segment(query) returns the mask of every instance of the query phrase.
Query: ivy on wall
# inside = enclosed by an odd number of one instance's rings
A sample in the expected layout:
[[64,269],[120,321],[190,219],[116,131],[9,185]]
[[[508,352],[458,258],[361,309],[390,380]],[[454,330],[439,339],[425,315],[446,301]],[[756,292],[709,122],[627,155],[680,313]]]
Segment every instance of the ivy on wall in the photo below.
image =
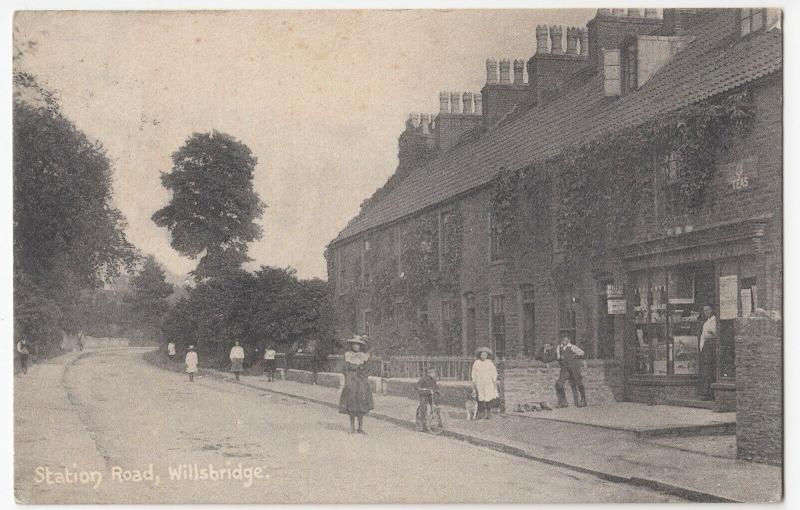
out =
[[676,208],[687,213],[702,207],[715,174],[718,153],[727,149],[732,140],[751,129],[754,114],[751,94],[744,90],[713,101],[699,103],[632,128],[571,147],[556,156],[515,171],[502,171],[495,182],[492,206],[505,248],[518,259],[535,246],[542,246],[544,237],[549,240],[555,227],[559,246],[565,255],[563,264],[555,269],[554,276],[561,278],[573,273],[578,266],[604,259],[630,230],[645,203],[653,198],[656,169],[671,157],[675,161],[677,178],[673,195]]
[[[462,219],[459,209],[448,212],[448,221],[442,225],[447,239],[447,250],[439,257],[439,213],[422,215],[402,225],[400,248],[402,260],[398,260],[395,235],[397,231],[385,230],[374,237],[364,263],[371,277],[369,281],[362,281],[361,258],[349,268],[355,282],[351,292],[335,297],[336,312],[340,325],[347,327],[348,318],[357,316],[359,308],[370,310],[372,319],[372,348],[379,354],[440,354],[453,351],[461,342],[460,299],[459,280],[461,264],[463,235]],[[426,305],[431,294],[452,303],[451,320],[444,324],[442,339],[430,322],[422,319],[427,314]],[[333,278],[333,266],[329,261],[329,276]]]

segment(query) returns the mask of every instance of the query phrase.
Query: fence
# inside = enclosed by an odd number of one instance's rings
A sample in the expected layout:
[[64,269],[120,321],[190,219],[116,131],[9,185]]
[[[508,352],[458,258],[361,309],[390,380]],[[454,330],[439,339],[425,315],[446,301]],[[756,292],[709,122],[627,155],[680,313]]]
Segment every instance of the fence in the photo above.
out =
[[[454,356],[394,356],[385,359],[373,356],[369,361],[367,367],[369,375],[385,378],[408,378],[417,379],[423,376],[430,367],[436,369],[437,379],[457,381],[469,381],[471,377],[471,369],[474,359]],[[344,357],[340,355],[332,355],[323,360],[321,366],[314,367],[315,363],[319,363],[311,354],[299,353],[288,357],[282,353],[276,355],[276,367],[312,371],[316,369],[320,372],[342,372],[344,368]]]
[[410,356],[394,356],[384,362],[384,377],[391,378],[421,378],[429,368],[435,368],[437,375],[437,379],[457,381],[469,381],[471,377],[471,369],[474,359],[454,356],[434,356],[430,357]]

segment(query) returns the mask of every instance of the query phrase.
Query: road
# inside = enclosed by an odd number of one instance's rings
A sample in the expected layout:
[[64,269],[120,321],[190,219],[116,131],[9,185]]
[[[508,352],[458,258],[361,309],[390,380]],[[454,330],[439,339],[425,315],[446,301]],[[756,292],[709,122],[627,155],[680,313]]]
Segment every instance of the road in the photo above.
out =
[[[34,367],[29,374],[15,378],[15,493],[21,503],[354,503],[387,502],[419,503],[436,502],[661,502],[677,500],[653,491],[607,482],[592,476],[507,455],[454,440],[419,433],[368,417],[364,422],[368,435],[349,435],[347,418],[328,408],[205,377],[191,383],[182,375],[157,368],[142,359],[142,349],[121,349],[70,355]],[[198,474],[210,465],[224,480],[172,480],[170,475],[183,466]],[[76,478],[74,483],[56,483],[65,470]]]

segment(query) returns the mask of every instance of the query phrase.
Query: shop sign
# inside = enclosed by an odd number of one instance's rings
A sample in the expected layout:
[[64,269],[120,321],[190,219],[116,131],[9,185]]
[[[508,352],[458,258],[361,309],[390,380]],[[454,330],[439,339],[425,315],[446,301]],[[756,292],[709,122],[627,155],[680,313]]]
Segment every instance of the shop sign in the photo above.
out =
[[620,284],[608,284],[606,293],[609,300],[616,299],[624,299],[624,286]]
[[729,276],[720,276],[719,281],[720,311],[719,316],[721,320],[735,319],[738,315],[738,300],[739,296],[738,287],[738,279],[737,275],[731,275]]
[[615,315],[622,315],[626,314],[626,299],[608,299],[607,302],[608,310],[608,314]]
[[747,157],[735,162],[724,165],[723,173],[726,177],[729,184],[734,191],[742,190],[748,188],[757,176],[757,159],[754,157]]

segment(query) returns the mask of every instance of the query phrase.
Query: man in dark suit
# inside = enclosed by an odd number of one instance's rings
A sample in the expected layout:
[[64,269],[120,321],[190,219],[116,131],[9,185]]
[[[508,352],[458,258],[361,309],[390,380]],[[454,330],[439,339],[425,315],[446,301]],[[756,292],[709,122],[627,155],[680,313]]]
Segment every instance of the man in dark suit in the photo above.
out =
[[549,344],[545,345],[543,355],[543,361],[548,362],[555,360],[559,361],[560,369],[559,377],[555,385],[556,392],[558,400],[558,407],[568,407],[564,385],[569,380],[572,390],[574,402],[576,407],[586,407],[585,390],[582,380],[580,357],[584,356],[584,351],[577,346],[571,343],[571,339],[566,336],[561,339],[561,343],[554,349]]

